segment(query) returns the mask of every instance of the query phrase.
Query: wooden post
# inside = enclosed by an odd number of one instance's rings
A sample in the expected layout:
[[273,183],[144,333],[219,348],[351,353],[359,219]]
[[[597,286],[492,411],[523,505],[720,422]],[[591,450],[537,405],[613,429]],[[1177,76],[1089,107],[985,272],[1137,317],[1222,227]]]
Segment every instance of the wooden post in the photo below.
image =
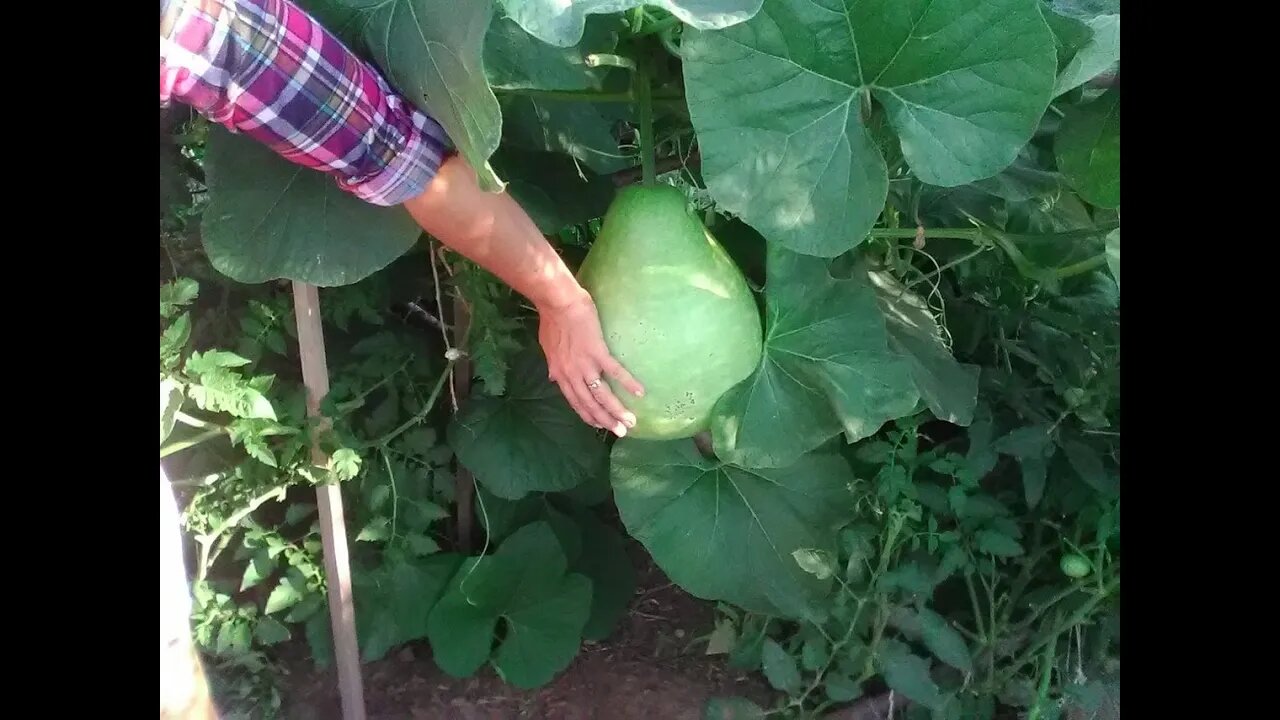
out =
[[[334,482],[316,488],[321,529],[335,661],[338,673],[339,687],[344,720],[365,720],[366,715],[354,617],[354,607],[343,506],[339,486]],[[307,393],[307,411],[310,418],[321,418],[321,432],[329,426],[320,413],[321,402],[330,390],[317,286],[294,281],[293,285],[294,305],[303,378]],[[312,462],[324,466],[328,461],[316,438],[312,437]]]

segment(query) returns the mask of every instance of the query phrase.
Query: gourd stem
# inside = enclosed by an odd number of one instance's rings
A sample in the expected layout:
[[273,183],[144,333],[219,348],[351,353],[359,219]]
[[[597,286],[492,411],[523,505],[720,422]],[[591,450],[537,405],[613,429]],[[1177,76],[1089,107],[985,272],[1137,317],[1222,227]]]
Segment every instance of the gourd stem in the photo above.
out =
[[642,184],[649,186],[655,184],[656,178],[652,99],[649,75],[647,69],[641,65],[637,67],[633,75],[634,93],[638,106],[639,119],[638,142],[642,168]]

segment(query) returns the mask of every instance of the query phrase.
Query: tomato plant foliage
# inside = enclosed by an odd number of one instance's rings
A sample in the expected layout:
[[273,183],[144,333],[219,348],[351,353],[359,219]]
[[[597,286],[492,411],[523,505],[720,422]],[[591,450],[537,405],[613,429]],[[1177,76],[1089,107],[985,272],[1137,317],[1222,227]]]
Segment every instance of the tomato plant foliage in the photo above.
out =
[[[469,303],[471,330],[455,337],[480,382],[447,422],[429,428],[427,409],[399,429],[390,405],[360,468],[365,539],[387,546],[357,577],[357,618],[369,658],[409,639],[427,638],[442,669],[463,676],[487,663],[521,688],[547,683],[572,660],[582,638],[605,638],[634,587],[621,538],[598,511],[615,504],[622,526],[685,591],[722,604],[734,665],[762,670],[792,712],[850,702],[876,677],[933,717],[985,716],[996,701],[1046,714],[1055,702],[1097,703],[1102,659],[1077,657],[1077,676],[1058,675],[1044,652],[1084,637],[1107,646],[1110,602],[1118,595],[1119,376],[1119,0],[484,0],[305,0],[304,4],[382,71],[395,88],[438,120],[489,191],[511,192],[575,267],[594,240],[618,186],[642,180],[675,185],[745,273],[760,309],[763,347],[753,371],[714,402],[708,442],[624,439],[611,443],[580,422],[547,377],[529,315],[484,272],[460,262],[448,265],[435,291]],[[331,287],[368,283],[417,246],[420,234],[401,210],[367,207],[320,176],[215,128],[207,145],[203,242],[214,268],[243,283],[285,278]],[[174,426],[176,389],[227,385],[227,408],[255,458],[284,463],[257,435],[282,421],[266,413],[267,380],[239,378],[235,356],[204,353],[179,364],[176,353],[190,331],[182,320],[168,325],[170,353],[162,356],[162,441]],[[478,483],[477,506],[490,546],[485,554],[443,553],[426,530],[443,515],[436,485],[398,495],[422,448],[397,445],[410,427],[438,434]],[[318,581],[296,570],[300,598],[315,593]],[[175,284],[162,315],[189,300]],[[326,628],[313,620],[308,633],[321,649]],[[742,699],[717,699],[710,708],[747,708]],[[681,348],[654,348],[676,365]]]

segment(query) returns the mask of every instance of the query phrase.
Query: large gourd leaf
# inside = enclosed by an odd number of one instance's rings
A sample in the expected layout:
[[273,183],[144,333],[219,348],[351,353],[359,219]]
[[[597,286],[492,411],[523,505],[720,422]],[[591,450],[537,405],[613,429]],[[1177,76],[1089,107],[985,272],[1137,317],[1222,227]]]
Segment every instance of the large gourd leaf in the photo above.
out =
[[748,20],[761,8],[761,0],[500,0],[511,17],[530,34],[549,44],[561,47],[575,45],[583,35],[587,15],[621,12],[643,5],[661,7],[692,27],[703,29],[722,28]]
[[836,525],[851,511],[852,497],[846,488],[854,479],[847,463],[837,455],[808,455],[787,468],[755,470],[705,459],[691,440],[651,441],[623,438],[615,444],[612,455],[611,478],[620,515],[629,533],[644,545],[664,572],[685,590],[698,597],[729,602],[755,612],[790,617],[805,617],[830,588],[830,580],[821,580],[801,569],[792,552],[804,548],[834,551]]
[[868,278],[876,290],[878,303],[885,316],[889,348],[907,361],[916,388],[937,418],[958,425],[967,426],[972,422],[978,389],[978,366],[958,364],[942,340],[942,328],[933,316],[923,298],[911,292],[888,272],[859,268]]
[[514,97],[505,103],[506,138],[514,145],[529,150],[566,153],[596,173],[607,174],[632,165],[631,161],[620,153],[618,143],[611,133],[611,124],[592,103],[568,102],[557,100],[545,100],[535,97]]
[[[552,680],[576,655],[591,608],[592,582],[583,575],[567,572],[568,565],[564,551],[550,525],[543,520],[521,527],[503,542],[496,554],[464,561],[428,618],[428,634],[436,663],[448,674],[459,677],[471,675],[488,659],[507,682],[525,690]],[[496,650],[492,648],[499,621],[506,622],[506,634]]]
[[504,17],[494,19],[485,37],[484,55],[485,71],[491,87],[504,90],[557,90],[561,91],[599,89],[609,67],[590,68],[585,64],[587,54],[612,52],[617,43],[618,33],[599,17],[587,22],[585,31],[577,43],[569,47],[557,47],[541,41],[526,32],[512,19]]
[[469,469],[484,487],[502,499],[516,500],[533,491],[567,491],[590,478],[607,473],[608,452],[599,434],[576,415],[555,385],[548,381],[545,360],[536,348],[520,354],[510,371],[510,384],[504,396],[473,395],[454,417],[447,429],[448,441],[462,465]]
[[886,200],[888,178],[885,160],[863,119],[873,100],[882,106],[908,165],[920,181],[949,188],[992,176],[1011,163],[1031,137],[1050,100],[1057,72],[1054,39],[1034,0],[768,0],[751,21],[719,31],[686,30],[681,43],[689,107],[702,149],[702,169],[710,191],[723,208],[739,215],[771,241],[798,252],[833,257],[861,242],[875,221]]
[[1113,87],[1095,100],[1070,108],[1063,120],[1061,129],[1055,140],[1055,152],[1060,172],[1085,200],[1100,207],[1113,208],[1120,206],[1120,92],[1118,87]]
[[500,143],[502,119],[498,102],[486,80],[483,64],[483,48],[486,32],[493,17],[493,0],[328,0],[357,16],[348,22],[359,28],[361,43],[392,85],[412,102],[425,110],[443,126],[455,146],[477,173],[483,189],[501,190],[502,184],[487,162]]
[[206,173],[211,201],[204,214],[202,238],[214,268],[238,282],[257,283],[282,278],[324,286],[352,284],[383,268],[412,247],[422,231],[402,208],[380,207],[355,198],[338,187],[333,179],[323,173],[289,162],[255,140],[211,126],[206,153]]
[[715,406],[712,425],[716,454],[753,467],[782,467],[843,431],[849,443],[874,434],[885,422],[912,412],[923,395],[942,418],[967,425],[977,393],[966,370],[960,369],[931,334],[938,331],[927,311],[920,317],[921,300],[910,293],[883,295],[876,291],[865,269],[860,267],[848,278],[833,278],[826,260],[790,252],[775,245],[769,247],[765,295],[766,335],[761,363],[753,375],[726,393]]

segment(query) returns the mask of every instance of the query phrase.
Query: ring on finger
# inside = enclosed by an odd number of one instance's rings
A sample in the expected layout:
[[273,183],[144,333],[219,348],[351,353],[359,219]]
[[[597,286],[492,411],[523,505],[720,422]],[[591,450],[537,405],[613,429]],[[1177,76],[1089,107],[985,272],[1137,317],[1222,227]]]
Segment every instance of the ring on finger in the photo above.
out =
[[587,383],[587,387],[592,390],[599,388],[601,384],[601,378],[597,378],[592,380]]

